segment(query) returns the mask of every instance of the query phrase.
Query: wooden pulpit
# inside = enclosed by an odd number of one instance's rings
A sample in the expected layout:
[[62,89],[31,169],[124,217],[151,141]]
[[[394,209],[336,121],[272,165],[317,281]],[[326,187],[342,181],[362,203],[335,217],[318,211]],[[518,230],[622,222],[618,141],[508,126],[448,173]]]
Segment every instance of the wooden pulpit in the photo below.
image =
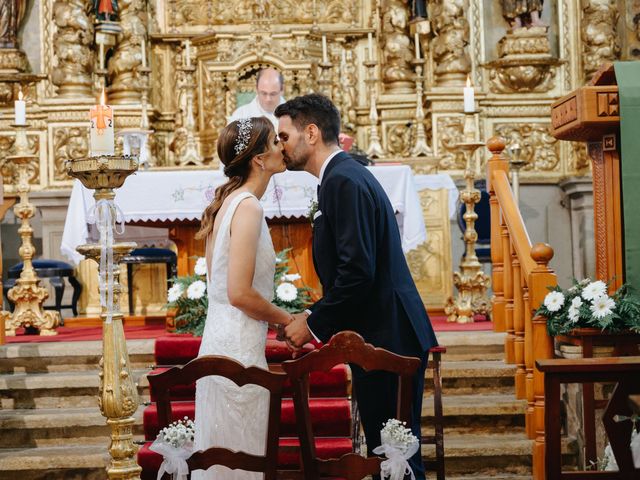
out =
[[597,278],[606,282],[611,281],[609,288],[611,293],[621,286],[624,281],[623,242],[624,233],[622,224],[623,220],[621,200],[620,114],[618,88],[616,84],[613,64],[605,64],[594,76],[589,84],[580,88],[561,98],[552,105],[551,119],[552,123],[552,134],[556,139],[587,142],[589,155],[592,161],[596,272]]

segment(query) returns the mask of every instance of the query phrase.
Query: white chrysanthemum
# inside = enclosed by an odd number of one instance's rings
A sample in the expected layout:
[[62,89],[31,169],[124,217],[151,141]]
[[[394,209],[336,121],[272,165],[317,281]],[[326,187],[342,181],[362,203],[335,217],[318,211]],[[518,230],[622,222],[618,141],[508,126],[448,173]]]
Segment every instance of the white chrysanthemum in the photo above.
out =
[[298,292],[296,287],[292,284],[287,282],[283,282],[277,287],[276,292],[277,297],[282,301],[286,302],[290,302],[294,301],[297,297]]
[[561,292],[553,291],[548,293],[545,298],[543,303],[547,309],[551,312],[555,312],[559,310],[563,306],[565,299],[564,295]]
[[582,306],[583,303],[581,298],[578,296],[572,299],[571,307],[577,310],[578,309]]
[[577,322],[579,318],[579,309],[574,307],[573,305],[569,308],[568,312],[568,316],[569,320],[573,323]]
[[611,314],[616,305],[614,300],[606,295],[601,296],[597,297],[593,300],[593,305],[589,306],[595,318],[603,318]]
[[187,289],[187,297],[190,299],[195,300],[199,299],[203,296],[206,291],[206,284],[202,280],[198,280],[189,285]]
[[196,262],[194,269],[195,274],[198,275],[206,275],[207,272],[206,259],[205,257],[200,257]]
[[300,279],[302,277],[298,274],[297,273],[293,274],[286,274],[282,276],[283,281],[287,281],[290,282],[295,281]]
[[283,258],[276,256],[275,264],[285,263],[288,260],[285,258]]
[[598,297],[606,296],[607,288],[606,284],[603,281],[599,280],[590,283],[584,287],[584,289],[582,293],[582,297],[586,300],[593,300]]
[[183,292],[182,286],[179,284],[174,284],[168,291],[168,302],[172,303],[177,301],[179,299]]

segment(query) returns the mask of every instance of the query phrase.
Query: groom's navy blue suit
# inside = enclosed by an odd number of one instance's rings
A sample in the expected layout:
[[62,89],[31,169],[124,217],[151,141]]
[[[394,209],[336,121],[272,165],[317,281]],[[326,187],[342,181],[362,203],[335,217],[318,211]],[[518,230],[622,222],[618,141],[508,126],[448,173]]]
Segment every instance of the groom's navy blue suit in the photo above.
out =
[[[351,330],[358,332],[367,342],[399,354],[422,358],[423,366],[414,379],[413,415],[412,430],[419,437],[424,374],[429,348],[438,344],[425,309],[411,276],[401,246],[401,239],[394,211],[386,194],[371,172],[351,158],[348,154],[340,152],[327,164],[318,193],[318,212],[313,223],[313,256],[315,268],[323,287],[323,297],[313,305],[311,313],[307,320],[309,328],[317,338],[326,343],[338,331]],[[369,451],[380,445],[380,431],[383,422],[396,416],[397,377],[381,372],[367,372],[353,368],[353,380]],[[425,477],[419,451],[410,461],[418,479]]]

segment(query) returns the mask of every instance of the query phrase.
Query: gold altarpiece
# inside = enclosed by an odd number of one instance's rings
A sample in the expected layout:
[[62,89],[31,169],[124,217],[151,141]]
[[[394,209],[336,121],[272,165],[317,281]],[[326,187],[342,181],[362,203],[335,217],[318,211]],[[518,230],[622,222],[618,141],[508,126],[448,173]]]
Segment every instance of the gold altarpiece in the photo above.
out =
[[[401,0],[316,0],[310,1],[274,0],[120,0],[117,22],[121,32],[105,43],[90,0],[38,0],[28,10],[30,17],[17,44],[0,50],[0,167],[7,195],[14,193],[14,170],[7,160],[15,135],[10,126],[12,105],[21,87],[28,101],[29,145],[35,159],[30,168],[32,189],[67,192],[71,184],[63,162],[88,155],[87,112],[104,84],[116,113],[116,130],[148,128],[153,132],[149,139],[149,169],[217,167],[215,137],[237,105],[240,94],[253,91],[256,71],[270,65],[284,73],[286,98],[316,90],[330,96],[342,112],[343,131],[354,136],[359,149],[370,152],[378,164],[402,161],[418,173],[445,172],[460,180],[465,166],[464,154],[456,147],[463,135],[462,88],[468,76],[476,89],[479,139],[500,135],[522,146],[521,182],[554,183],[564,177],[589,173],[588,158],[582,145],[556,141],[550,134],[549,106],[559,97],[583,84],[604,60],[640,57],[639,2],[578,0],[544,1],[543,26],[509,30],[498,0],[428,0],[428,20],[411,24],[408,2]],[[410,253],[407,259],[425,301],[431,307],[441,307],[452,293],[451,225],[448,217],[446,191],[420,191],[429,241]],[[151,311],[161,308],[165,300],[162,267],[141,267],[135,283],[149,285],[140,301]],[[85,288],[80,306],[86,314],[98,313],[96,288]],[[95,278],[94,266],[84,261],[79,268],[81,279]],[[479,178],[488,154],[478,155],[477,172]],[[415,60],[416,38],[423,61]],[[328,46],[325,59],[322,47],[323,35]],[[26,59],[21,53],[20,40],[27,51]],[[144,53],[150,69],[142,68]],[[104,66],[98,56],[104,48]],[[24,6],[28,0],[11,0]]]

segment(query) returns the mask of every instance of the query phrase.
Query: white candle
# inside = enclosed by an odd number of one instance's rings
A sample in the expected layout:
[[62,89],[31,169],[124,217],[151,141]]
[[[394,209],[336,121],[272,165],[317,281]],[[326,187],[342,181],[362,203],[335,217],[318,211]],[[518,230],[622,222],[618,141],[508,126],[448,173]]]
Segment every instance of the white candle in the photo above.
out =
[[23,99],[23,94],[20,88],[18,95],[18,100],[15,100],[14,104],[15,110],[15,125],[26,125],[26,103]]
[[141,42],[141,50],[142,68],[146,68],[147,67],[146,54],[146,40],[143,36]]
[[345,65],[346,65],[346,51],[344,50],[342,50],[342,64]]
[[327,48],[327,42],[326,35],[322,35],[322,57],[323,63],[327,63],[328,61]]
[[106,100],[105,93],[103,88],[100,100],[100,104],[90,108],[90,156],[94,157],[104,155],[114,155],[114,118],[112,106],[106,105]]
[[415,56],[416,60],[420,60],[420,41],[419,34],[420,33],[416,32],[414,37],[415,47]]
[[475,111],[474,89],[471,85],[470,78],[468,75],[466,85],[463,90],[464,94],[464,112],[469,113]]
[[190,42],[188,39],[185,43],[185,52],[186,62],[186,66],[189,67],[191,66],[190,43]]
[[372,34],[370,31],[368,34],[368,60],[371,61],[373,60],[373,41]]

